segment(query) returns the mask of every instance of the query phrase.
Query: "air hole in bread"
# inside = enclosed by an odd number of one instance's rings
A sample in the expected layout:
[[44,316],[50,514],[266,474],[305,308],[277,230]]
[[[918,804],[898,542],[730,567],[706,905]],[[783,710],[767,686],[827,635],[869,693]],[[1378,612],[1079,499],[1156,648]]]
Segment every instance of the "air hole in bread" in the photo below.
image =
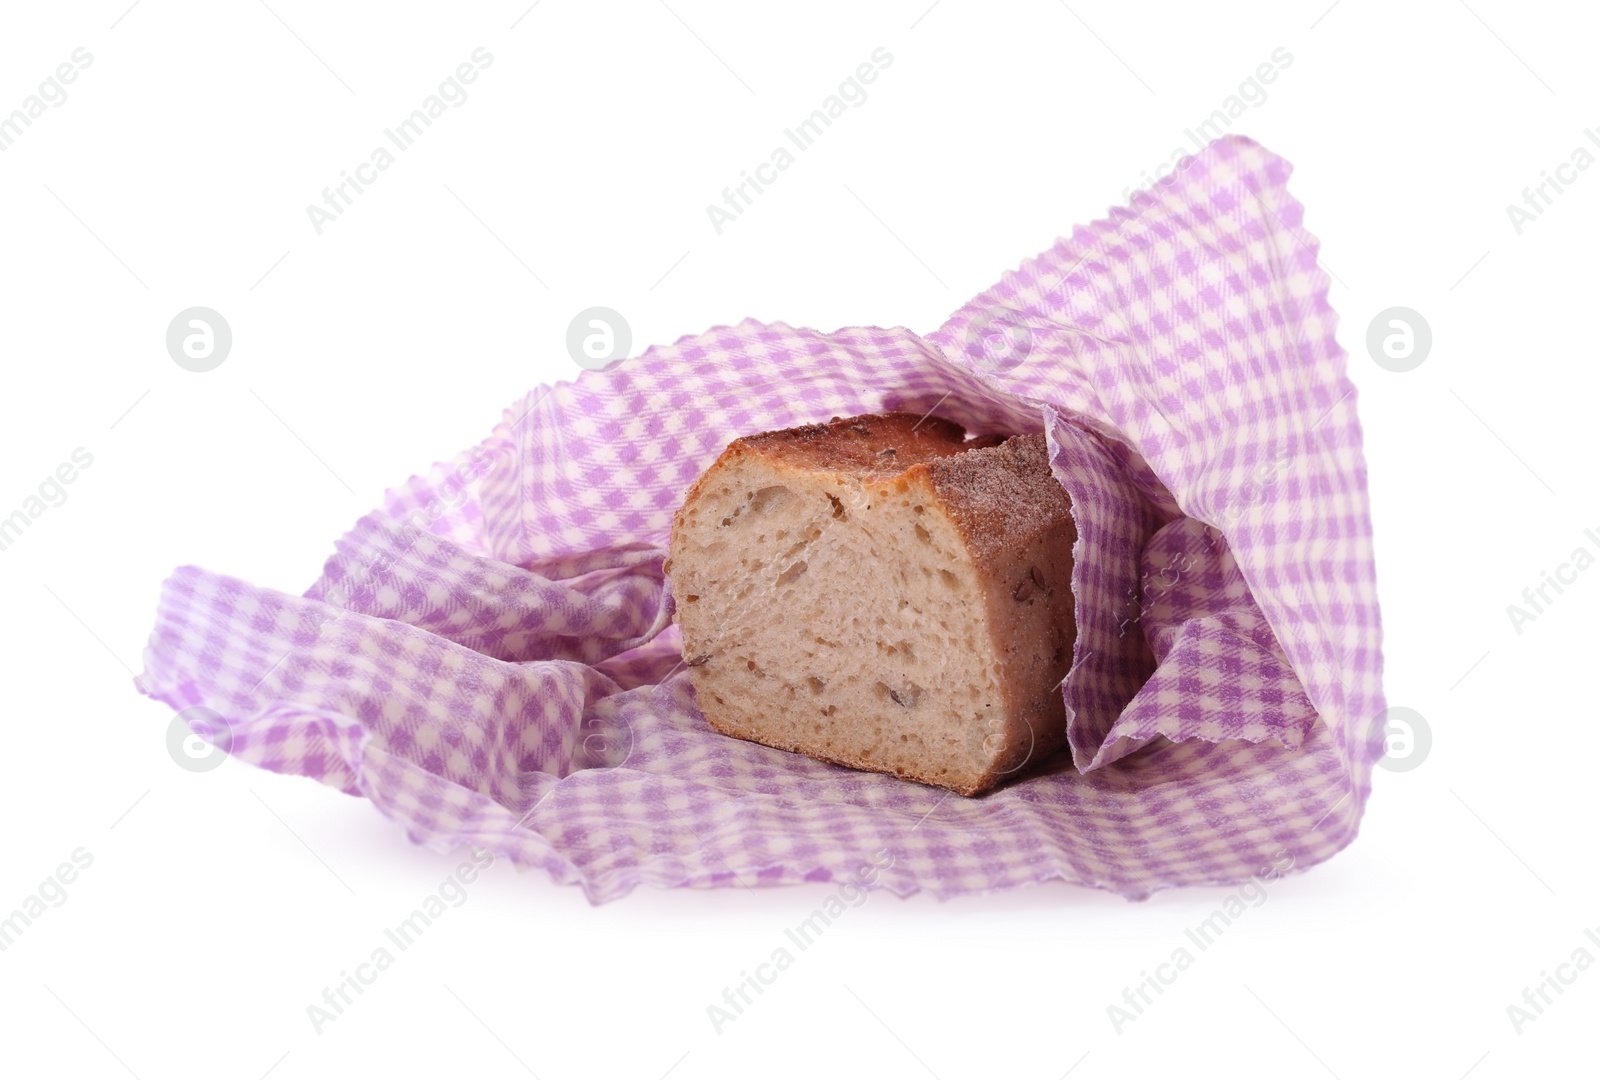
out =
[[754,492],[750,499],[750,510],[757,513],[764,512],[779,507],[788,501],[793,495],[792,490],[785,485],[768,485]]
[[787,586],[792,584],[808,570],[808,564],[804,559],[796,562],[780,574],[776,582],[778,586]]

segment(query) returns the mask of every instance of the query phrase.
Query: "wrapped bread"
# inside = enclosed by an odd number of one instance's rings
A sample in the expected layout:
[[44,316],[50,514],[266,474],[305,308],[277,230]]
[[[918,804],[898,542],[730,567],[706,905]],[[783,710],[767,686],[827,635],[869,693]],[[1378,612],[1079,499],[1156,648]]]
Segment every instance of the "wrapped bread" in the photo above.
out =
[[1043,434],[967,439],[960,425],[930,416],[887,412],[741,437],[692,485],[674,522],[666,566],[698,705],[713,728],[724,734],[860,769],[889,773],[971,796],[1058,750],[1066,735],[1061,687],[1073,652],[1072,552],[1075,536],[1070,499],[1051,473]]

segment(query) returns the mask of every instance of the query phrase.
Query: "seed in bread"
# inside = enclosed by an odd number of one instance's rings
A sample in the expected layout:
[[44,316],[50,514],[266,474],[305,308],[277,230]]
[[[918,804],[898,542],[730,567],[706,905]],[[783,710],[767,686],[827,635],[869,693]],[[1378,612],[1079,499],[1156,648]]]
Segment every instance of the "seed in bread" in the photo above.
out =
[[971,796],[1057,750],[1066,740],[1061,690],[1075,638],[1070,582],[1075,534],[1068,497],[1050,471],[1043,434],[966,440],[961,426],[938,418],[888,412],[738,438],[692,486],[674,522],[666,566],[684,643],[683,654],[703,714],[720,733],[860,769],[889,773]]

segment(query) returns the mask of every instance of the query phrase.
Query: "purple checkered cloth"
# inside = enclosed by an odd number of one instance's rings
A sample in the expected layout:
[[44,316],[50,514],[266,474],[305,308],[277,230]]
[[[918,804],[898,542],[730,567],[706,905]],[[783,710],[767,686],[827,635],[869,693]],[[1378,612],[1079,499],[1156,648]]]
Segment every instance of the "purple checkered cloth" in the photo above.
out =
[[[948,897],[1060,879],[1141,897],[1166,886],[1238,882],[1270,866],[1308,868],[1354,838],[1381,742],[1380,633],[1361,433],[1316,247],[1286,186],[1290,165],[1247,139],[1229,136],[1187,160],[1170,179],[1009,274],[925,338],[904,329],[852,328],[828,334],[747,320],[529,394],[480,445],[399,487],[337,543],[319,581],[301,597],[187,566],[165,582],[139,688],[177,709],[214,709],[234,757],[362,795],[432,850],[478,845],[609,901],[639,885],[717,887],[843,880],[885,849],[894,859],[876,886]],[[1070,749],[975,799],[714,734],[696,706],[661,569],[672,516],[688,486],[737,435],[879,410],[933,411],[978,432],[1043,431],[1078,525],[1073,582],[1079,631],[1065,694]]]

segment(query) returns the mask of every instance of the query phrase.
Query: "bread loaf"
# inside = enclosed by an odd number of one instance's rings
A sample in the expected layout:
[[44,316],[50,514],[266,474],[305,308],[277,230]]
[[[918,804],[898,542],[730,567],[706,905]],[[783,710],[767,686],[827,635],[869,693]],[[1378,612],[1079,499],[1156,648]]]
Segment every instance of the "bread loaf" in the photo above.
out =
[[741,437],[693,484],[675,518],[666,566],[697,703],[712,727],[721,733],[828,761],[976,794],[1056,751],[1066,740],[1061,684],[1071,660],[1074,632],[1071,581],[1074,530],[1069,499],[1050,471],[1043,434],[966,440],[962,426],[937,418],[889,412]]

